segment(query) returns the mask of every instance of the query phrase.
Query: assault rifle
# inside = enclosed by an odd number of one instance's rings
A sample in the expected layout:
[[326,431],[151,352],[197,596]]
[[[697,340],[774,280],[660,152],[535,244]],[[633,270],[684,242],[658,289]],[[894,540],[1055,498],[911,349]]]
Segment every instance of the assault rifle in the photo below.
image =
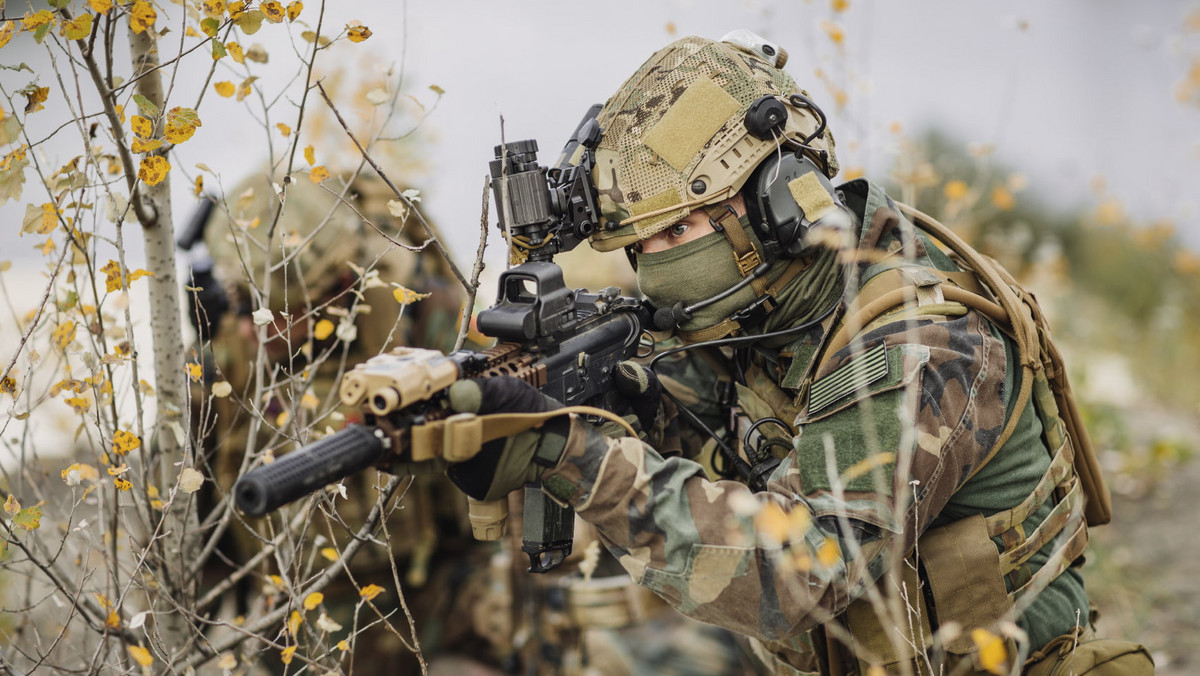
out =
[[[470,458],[485,441],[515,433],[519,428],[500,429],[471,414],[456,414],[449,407],[447,389],[458,379],[507,375],[521,378],[568,407],[586,406],[614,412],[620,400],[610,377],[616,364],[636,354],[643,327],[651,321],[651,311],[639,300],[620,296],[616,286],[595,293],[567,288],[553,256],[583,243],[600,223],[590,176],[601,131],[596,120],[600,105],[591,108],[552,169],[538,165],[536,140],[526,140],[498,145],[490,169],[499,222],[510,243],[510,252],[520,263],[500,274],[497,302],[476,317],[479,331],[502,342],[482,352],[460,350],[447,355],[431,350],[399,348],[358,365],[342,379],[338,392],[343,404],[362,407],[363,421],[247,473],[234,486],[237,507],[256,517],[373,465],[387,472],[394,462],[421,462],[440,457],[452,463]],[[545,572],[559,565],[572,551],[574,513],[549,499],[537,485],[527,485],[524,492],[523,549],[530,557],[532,572]],[[471,501],[473,531],[480,540],[501,538],[508,508],[503,500],[490,504]]]

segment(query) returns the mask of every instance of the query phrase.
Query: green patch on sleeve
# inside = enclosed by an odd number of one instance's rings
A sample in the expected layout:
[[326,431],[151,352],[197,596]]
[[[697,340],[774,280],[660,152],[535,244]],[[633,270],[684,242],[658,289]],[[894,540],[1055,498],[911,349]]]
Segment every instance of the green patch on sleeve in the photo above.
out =
[[798,441],[795,455],[806,492],[833,490],[826,463],[826,439],[832,444],[838,472],[846,492],[874,492],[881,489],[887,496],[891,497],[895,464],[894,459],[899,446],[901,422],[897,413],[904,393],[903,389],[893,389],[875,395],[827,417],[805,424],[802,435]]

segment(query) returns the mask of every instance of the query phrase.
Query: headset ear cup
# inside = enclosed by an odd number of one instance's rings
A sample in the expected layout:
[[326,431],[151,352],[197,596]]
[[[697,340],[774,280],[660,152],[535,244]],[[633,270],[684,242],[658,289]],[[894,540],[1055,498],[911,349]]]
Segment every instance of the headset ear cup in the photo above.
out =
[[840,205],[841,201],[829,180],[811,159],[806,156],[792,153],[785,153],[781,156],[777,154],[769,156],[752,173],[743,189],[749,215],[756,232],[768,251],[773,250],[785,256],[796,257],[805,249],[805,236],[813,223],[807,216],[792,194],[790,184],[807,174],[812,174],[827,192],[835,203]]

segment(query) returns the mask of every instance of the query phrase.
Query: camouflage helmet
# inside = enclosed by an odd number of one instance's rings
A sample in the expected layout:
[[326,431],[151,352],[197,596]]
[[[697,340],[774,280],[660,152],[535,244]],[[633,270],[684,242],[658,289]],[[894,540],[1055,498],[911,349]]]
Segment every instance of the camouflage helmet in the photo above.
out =
[[784,51],[748,31],[733,31],[721,41],[689,36],[673,43],[651,56],[606,103],[597,120],[605,132],[596,151],[593,177],[605,226],[592,237],[592,247],[606,252],[651,237],[702,205],[716,203],[733,196],[760,162],[778,148],[779,142],[810,140],[805,144],[830,179],[838,170],[833,138],[810,107],[787,105],[788,118],[778,138],[759,139],[748,131],[744,121],[751,104],[767,94],[788,102],[793,94],[807,95],[782,68],[787,59]]

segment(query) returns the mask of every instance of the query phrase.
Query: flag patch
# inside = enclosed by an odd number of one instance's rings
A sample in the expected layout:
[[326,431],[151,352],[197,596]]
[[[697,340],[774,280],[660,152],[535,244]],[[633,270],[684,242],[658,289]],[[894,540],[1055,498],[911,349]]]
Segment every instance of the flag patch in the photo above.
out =
[[887,376],[888,370],[887,350],[885,344],[881,343],[840,367],[828,375],[814,382],[810,389],[808,414],[811,415],[844,397]]

